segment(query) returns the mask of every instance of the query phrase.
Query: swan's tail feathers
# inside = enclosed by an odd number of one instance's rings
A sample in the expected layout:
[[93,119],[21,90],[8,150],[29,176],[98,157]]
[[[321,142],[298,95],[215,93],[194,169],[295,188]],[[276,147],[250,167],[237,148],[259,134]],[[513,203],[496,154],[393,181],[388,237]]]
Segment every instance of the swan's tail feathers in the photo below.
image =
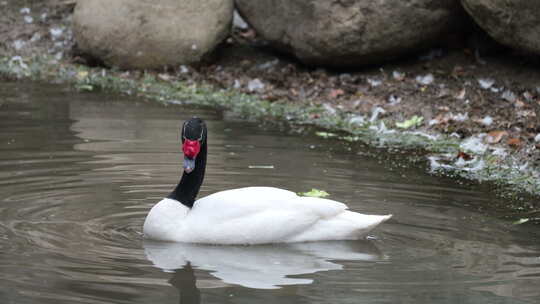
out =
[[381,216],[382,219],[380,223],[382,223],[388,220],[393,217],[393,214],[389,214],[387,215]]
[[363,215],[362,220],[361,222],[364,227],[360,230],[364,233],[362,234],[366,234],[379,225],[383,223],[392,217],[392,213],[388,215]]
[[343,214],[346,217],[342,218],[347,221],[352,229],[349,233],[350,238],[355,239],[359,239],[365,237],[368,233],[379,225],[386,221],[392,217],[392,215],[369,215],[348,211]]

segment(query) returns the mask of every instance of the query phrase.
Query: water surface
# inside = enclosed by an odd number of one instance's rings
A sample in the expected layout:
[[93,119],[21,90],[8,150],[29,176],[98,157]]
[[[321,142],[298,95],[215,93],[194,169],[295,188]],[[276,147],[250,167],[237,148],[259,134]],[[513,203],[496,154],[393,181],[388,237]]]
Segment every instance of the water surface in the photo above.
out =
[[[538,303],[540,299],[540,233],[534,225],[514,226],[493,213],[485,214],[478,211],[500,200],[481,187],[459,185],[451,180],[429,176],[420,168],[393,166],[370,155],[379,152],[359,146],[351,147],[311,136],[300,136],[238,120],[218,111],[161,105],[130,98],[101,94],[76,94],[62,87],[31,84],[0,84],[0,303],[360,303]],[[178,131],[181,121],[194,115],[205,118],[210,131],[207,174],[200,196],[226,189],[258,185],[275,186],[295,191],[306,191],[312,188],[327,189],[333,199],[346,202],[353,211],[378,214],[394,213],[394,218],[372,232],[375,240],[251,246],[207,246],[143,241],[141,230],[145,215],[152,206],[172,189],[179,178],[182,159]]]

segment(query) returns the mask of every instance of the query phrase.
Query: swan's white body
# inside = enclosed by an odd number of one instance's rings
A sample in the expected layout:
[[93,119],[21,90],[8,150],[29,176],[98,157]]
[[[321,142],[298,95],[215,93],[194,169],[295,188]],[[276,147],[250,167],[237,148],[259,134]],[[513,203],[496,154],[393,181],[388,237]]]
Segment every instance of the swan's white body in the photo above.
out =
[[347,210],[347,206],[339,202],[322,198],[300,197],[293,192],[281,189],[268,187],[249,187],[218,192],[198,200],[191,209],[173,199],[165,198],[152,208],[145,221],[143,231],[146,238],[165,241],[216,244],[259,244],[270,243],[360,239],[376,226],[390,218],[392,216],[365,215]]

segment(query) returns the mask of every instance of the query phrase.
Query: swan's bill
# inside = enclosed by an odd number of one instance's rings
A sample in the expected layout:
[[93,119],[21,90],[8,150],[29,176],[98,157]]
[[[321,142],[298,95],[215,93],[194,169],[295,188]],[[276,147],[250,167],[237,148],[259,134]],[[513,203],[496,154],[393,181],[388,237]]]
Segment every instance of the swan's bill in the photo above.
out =
[[191,159],[187,157],[184,157],[184,161],[183,165],[184,169],[184,172],[188,174],[190,173],[194,170],[195,166],[195,158]]

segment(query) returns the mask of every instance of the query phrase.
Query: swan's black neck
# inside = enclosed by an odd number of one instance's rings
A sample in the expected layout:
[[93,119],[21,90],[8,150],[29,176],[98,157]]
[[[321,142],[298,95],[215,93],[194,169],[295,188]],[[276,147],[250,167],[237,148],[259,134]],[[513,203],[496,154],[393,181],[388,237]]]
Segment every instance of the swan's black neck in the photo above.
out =
[[175,189],[168,196],[168,198],[177,200],[187,207],[191,208],[194,204],[195,200],[203,181],[204,177],[206,164],[207,154],[207,141],[205,137],[203,142],[199,153],[196,158],[195,162],[195,166],[194,170],[190,173],[183,173],[181,179]]

